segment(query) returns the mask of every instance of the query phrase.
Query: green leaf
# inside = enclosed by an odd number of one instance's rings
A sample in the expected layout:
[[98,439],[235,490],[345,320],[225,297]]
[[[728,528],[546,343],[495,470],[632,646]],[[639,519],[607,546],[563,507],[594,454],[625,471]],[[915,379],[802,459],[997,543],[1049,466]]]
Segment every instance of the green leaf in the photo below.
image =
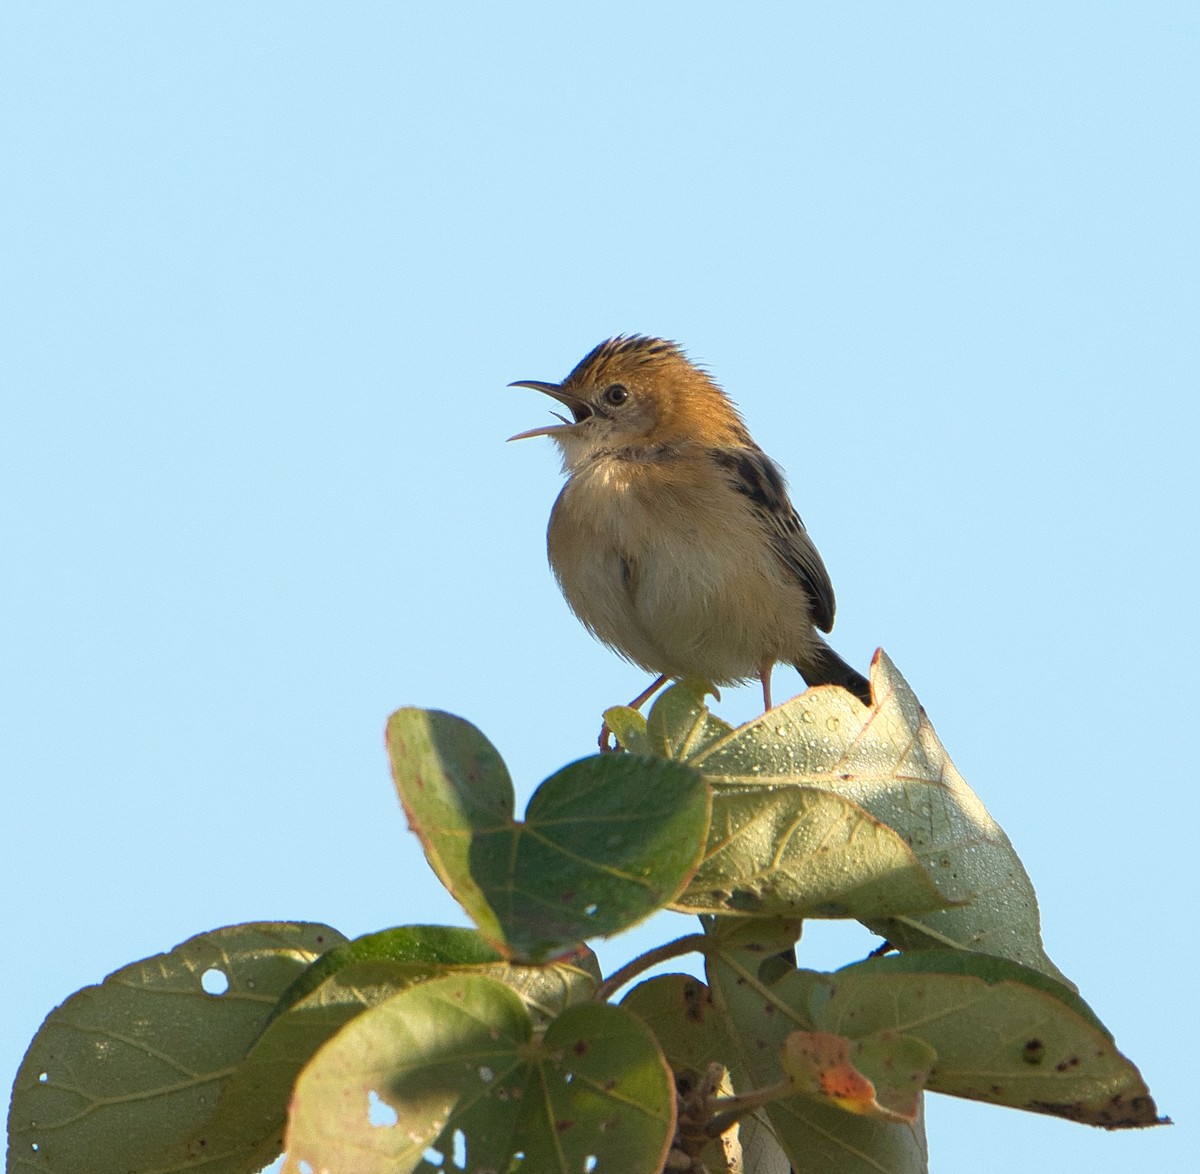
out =
[[15,1081],[9,1119],[9,1169],[120,1174],[202,1168],[205,1174],[239,1174],[252,1168],[262,1149],[262,1137],[249,1138],[220,1153],[191,1145],[191,1139],[213,1109],[220,1091],[261,1031],[280,995],[318,954],[346,939],[327,926],[302,923],[263,923],[228,927],[196,936],[168,952],[115,971],[101,984],[78,991],[48,1016],[28,1050]]
[[705,857],[690,884],[672,906],[681,911],[739,916],[828,917],[881,917],[941,908],[948,904],[911,848],[897,833],[843,796],[809,786],[750,787],[714,786],[713,811]]
[[919,1038],[882,1031],[855,1041],[833,1033],[794,1031],[785,1038],[781,1052],[782,1065],[795,1086],[808,1094],[852,1113],[891,1122],[914,1122],[920,1108],[920,1095],[937,1054]]
[[281,1152],[287,1110],[297,1076],[319,1048],[351,1019],[413,984],[451,973],[483,974],[503,982],[517,993],[537,1024],[544,1024],[570,1005],[589,998],[599,980],[599,968],[590,950],[577,960],[533,968],[510,965],[473,930],[434,926],[402,927],[371,934],[334,948],[316,961],[281,997],[273,1019],[222,1089],[216,1110],[195,1136],[194,1145],[207,1153],[222,1152],[252,1138],[262,1139],[262,1164]]
[[594,1166],[636,1174],[658,1174],[674,1132],[674,1093],[670,1072],[650,1032],[635,1015],[603,1003],[571,1006],[539,1038],[519,997],[505,984],[483,976],[455,975],[419,983],[359,1016],[320,1050],[298,1080],[288,1131],[286,1173],[296,1174],[303,1169],[353,1170],[356,1174],[402,1174],[451,1168],[506,1170],[519,1152],[530,1171],[576,1173]]
[[388,744],[396,786],[409,819],[435,872],[488,938],[507,957],[535,960],[560,953],[585,937],[614,935],[648,916],[677,895],[694,871],[703,847],[709,816],[709,795],[703,780],[683,764],[628,754],[600,754],[569,765],[542,784],[531,800],[523,823],[514,819],[512,782],[497,752],[475,727],[446,713],[409,709],[396,712],[388,723]]
[[634,754],[652,754],[653,750],[649,741],[647,730],[647,721],[644,715],[628,706],[615,706],[604,711],[604,721],[616,737],[621,748]]
[[582,944],[573,955],[557,960],[554,964],[532,967],[509,964],[475,929],[440,926],[404,926],[362,936],[323,954],[280,999],[277,1015],[341,972],[346,985],[368,984],[395,992],[405,985],[451,970],[471,970],[503,980],[519,993],[536,1019],[551,1019],[569,1005],[589,997],[602,977],[595,954]]
[[1116,1049],[1110,1035],[1072,988],[1058,984],[1036,971],[1005,960],[951,951],[935,951],[881,958],[844,968],[832,975],[799,975],[779,985],[780,997],[791,998],[790,981],[809,988],[803,997],[818,1028],[859,1038],[884,1030],[918,1036],[937,1052],[937,1061],[927,1085],[931,1090],[1062,1117],[1110,1129],[1160,1124],[1154,1103],[1136,1067]]
[[[735,1092],[727,1069],[735,1050],[727,1034],[726,1022],[713,1003],[707,986],[688,975],[672,974],[654,977],[633,988],[620,1003],[623,1008],[639,1016],[654,1033],[674,1074],[683,1105],[677,1130],[685,1147],[713,1174],[755,1174],[769,1165],[768,1149],[781,1154],[769,1130],[758,1116],[744,1117],[719,1138],[709,1139],[701,1134],[711,1114],[699,1114],[695,1122],[688,1120],[689,1093],[712,1081],[710,1070],[714,1064],[721,1069],[721,1080],[715,1084],[716,1094],[727,1097]],[[775,1164],[786,1171],[786,1162]]]
[[965,904],[929,911],[915,907],[904,913],[855,913],[870,927],[904,950],[951,947],[1005,957],[1067,982],[1043,951],[1035,893],[1012,845],[952,764],[915,695],[882,650],[872,666],[873,706],[868,709],[841,688],[813,688],[687,756],[686,760],[708,778],[714,789],[713,848],[731,821],[723,813],[724,805],[753,788],[810,787],[832,794],[862,809],[905,841],[946,900]]
[[705,690],[700,684],[686,682],[671,686],[659,698],[653,706],[647,722],[648,739],[654,753],[681,761],[689,759],[732,732],[732,727],[710,713],[704,703]]
[[[803,998],[785,997],[785,981],[794,979],[797,971],[762,953],[717,948],[705,959],[714,1004],[728,1022],[728,1033],[735,1050],[730,1066],[738,1093],[770,1088],[789,1078],[781,1059],[783,1047],[790,1033],[819,1031]],[[923,1115],[919,1108],[913,1122],[895,1122],[857,1115],[833,1104],[800,1094],[769,1102],[764,1109],[777,1139],[798,1174],[924,1174],[927,1168]]]

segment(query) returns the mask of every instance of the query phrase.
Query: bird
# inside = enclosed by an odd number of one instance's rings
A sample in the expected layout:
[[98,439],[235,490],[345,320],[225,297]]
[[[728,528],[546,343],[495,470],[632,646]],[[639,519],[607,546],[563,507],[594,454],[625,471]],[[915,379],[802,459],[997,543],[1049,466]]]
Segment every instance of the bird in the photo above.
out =
[[594,637],[656,678],[630,705],[637,709],[669,680],[700,680],[714,687],[760,681],[765,711],[772,709],[771,676],[775,663],[794,665],[809,686],[838,685],[869,707],[870,683],[823,640],[835,621],[835,596],[826,566],[790,500],[782,472],[753,439],[732,400],[705,370],[670,339],[625,333],[596,345],[560,383],[521,379],[509,385],[544,392],[571,414],[551,413],[560,421],[516,434],[510,441],[548,435],[559,447],[566,481],[552,509],[547,534],[549,564],[569,607]]

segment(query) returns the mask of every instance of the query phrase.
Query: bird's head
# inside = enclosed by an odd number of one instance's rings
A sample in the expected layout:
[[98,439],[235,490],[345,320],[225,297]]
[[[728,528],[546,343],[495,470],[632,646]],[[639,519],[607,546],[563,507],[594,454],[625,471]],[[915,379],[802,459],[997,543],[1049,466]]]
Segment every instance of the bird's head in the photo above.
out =
[[560,384],[525,379],[509,385],[539,389],[562,404],[572,414],[570,419],[555,411],[560,422],[519,433],[510,440],[549,435],[561,446],[566,467],[573,468],[599,452],[614,449],[695,443],[711,446],[748,443],[749,438],[733,404],[703,370],[691,362],[677,344],[663,339],[637,335],[612,338],[593,349]]

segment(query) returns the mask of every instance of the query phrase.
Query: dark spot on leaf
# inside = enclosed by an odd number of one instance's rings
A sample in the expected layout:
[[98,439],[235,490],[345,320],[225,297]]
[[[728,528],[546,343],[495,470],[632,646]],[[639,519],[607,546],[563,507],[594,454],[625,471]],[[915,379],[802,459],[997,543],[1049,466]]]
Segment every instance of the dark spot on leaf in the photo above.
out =
[[580,1056],[585,1055],[589,1050],[587,1042],[579,1038],[572,1046],[572,1050],[576,1056]]
[[555,1122],[555,1128],[557,1132],[565,1132],[574,1126],[574,1122],[571,1120],[560,1120]]
[[686,1020],[696,1023],[703,1023],[706,1015],[706,990],[701,984],[694,982],[687,982],[684,987],[684,1012]]
[[1039,1039],[1033,1037],[1024,1044],[1022,1051],[1022,1059],[1027,1063],[1033,1065],[1041,1064],[1045,1057],[1045,1043]]
[[1057,1071],[1064,1072],[1079,1065],[1080,1061],[1077,1056],[1071,1056],[1065,1060],[1061,1061],[1055,1066]]

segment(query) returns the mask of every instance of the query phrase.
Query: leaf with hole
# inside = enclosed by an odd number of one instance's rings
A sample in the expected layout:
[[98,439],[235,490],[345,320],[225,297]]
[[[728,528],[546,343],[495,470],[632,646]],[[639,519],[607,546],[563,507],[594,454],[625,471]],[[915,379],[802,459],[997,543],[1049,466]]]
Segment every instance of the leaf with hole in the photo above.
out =
[[595,1167],[633,1174],[658,1174],[674,1133],[674,1091],[670,1071],[650,1031],[636,1016],[612,1005],[587,1003],[568,1007],[543,1033],[535,1033],[528,1011],[508,985],[483,976],[453,975],[418,984],[360,1015],[325,1045],[299,1077],[288,1128],[286,1174],[306,1169],[354,1170],[356,1174],[404,1174],[449,1168],[507,1170],[517,1154],[530,1171],[575,1173]]
[[571,1005],[588,999],[600,979],[598,965],[586,946],[578,958],[537,967],[520,967],[507,962],[472,929],[416,925],[377,932],[340,945],[320,957],[281,997],[270,1023],[222,1087],[216,1110],[192,1139],[195,1149],[209,1154],[226,1151],[249,1138],[262,1138],[264,1163],[281,1152],[288,1106],[297,1076],[319,1048],[351,1019],[413,984],[452,973],[486,975],[505,983],[519,995],[536,1025],[542,1026]]
[[206,1174],[238,1174],[277,1154],[279,1138],[244,1137],[218,1151],[195,1146],[194,1135],[213,1111],[222,1087],[262,1031],[280,995],[321,952],[346,940],[328,926],[303,923],[261,923],[228,927],[193,937],[169,952],[130,965],[70,997],[47,1017],[25,1056],[14,1085],[9,1121],[9,1170],[85,1170],[92,1174],[117,1174],[185,1167],[202,1162]]

